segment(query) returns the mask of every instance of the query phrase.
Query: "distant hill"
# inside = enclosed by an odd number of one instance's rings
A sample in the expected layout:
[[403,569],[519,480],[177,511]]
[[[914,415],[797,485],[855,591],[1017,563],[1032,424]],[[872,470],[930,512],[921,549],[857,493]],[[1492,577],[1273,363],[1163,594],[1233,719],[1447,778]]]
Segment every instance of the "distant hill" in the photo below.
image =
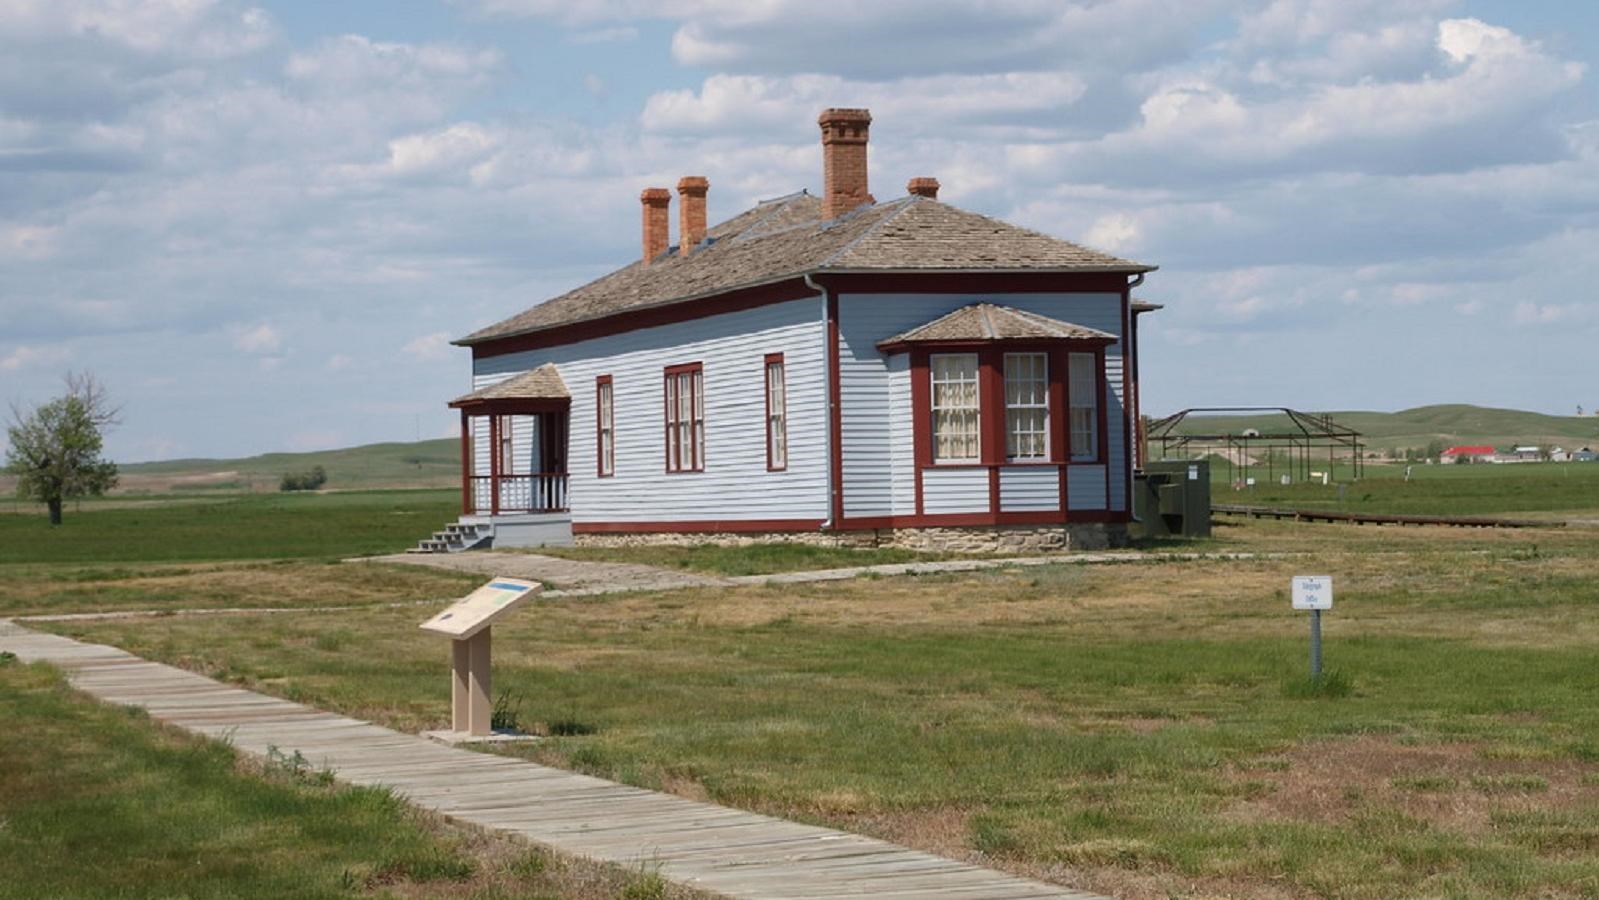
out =
[[121,492],[184,490],[278,491],[280,478],[286,473],[302,472],[320,464],[328,474],[327,489],[454,487],[460,484],[459,439],[449,438],[416,442],[381,443],[334,450],[299,453],[273,453],[237,459],[182,459],[121,465]]
[[[1599,416],[1556,416],[1516,410],[1488,408],[1464,404],[1444,404],[1392,412],[1301,410],[1330,416],[1334,422],[1361,432],[1372,450],[1422,448],[1435,439],[1447,445],[1482,444],[1503,447],[1518,444],[1557,445],[1572,449],[1578,446],[1599,446]],[[1185,419],[1178,431],[1189,434],[1211,432],[1238,434],[1249,427],[1265,432],[1290,426],[1286,416],[1194,416]]]
[[[328,473],[327,490],[383,488],[447,488],[459,486],[459,440],[447,438],[417,442],[393,442],[306,453],[273,453],[237,459],[183,459],[122,465],[121,493],[181,491],[277,491],[282,475],[321,465]],[[1565,417],[1460,404],[1421,407],[1397,412],[1335,411],[1328,413],[1334,421],[1362,432],[1370,450],[1422,448],[1435,439],[1446,444],[1485,444],[1501,447],[1517,444],[1553,444],[1573,449],[1580,446],[1599,447],[1599,416]],[[1212,431],[1238,433],[1249,427],[1264,432],[1288,424],[1283,416],[1189,417],[1184,432]],[[0,476],[0,496],[11,494],[14,480]]]

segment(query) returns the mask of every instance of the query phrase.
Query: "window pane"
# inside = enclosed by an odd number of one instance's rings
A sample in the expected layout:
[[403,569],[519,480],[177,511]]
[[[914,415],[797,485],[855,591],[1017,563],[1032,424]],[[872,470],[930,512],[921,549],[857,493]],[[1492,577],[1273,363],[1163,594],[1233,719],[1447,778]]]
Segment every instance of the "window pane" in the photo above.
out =
[[933,448],[935,461],[957,461],[974,460],[980,457],[979,409],[978,404],[978,359],[976,354],[938,354],[931,357],[929,363],[932,380]]
[[1091,461],[1098,458],[1098,369],[1097,358],[1095,354],[1074,353],[1069,355],[1069,393],[1071,444],[1072,460]]
[[1013,353],[1005,355],[1005,373],[1007,458],[1014,460],[1035,460],[1048,458],[1048,391],[1047,358],[1042,353]]
[[767,411],[767,441],[769,466],[774,469],[786,468],[786,398],[784,362],[777,360],[766,363]]

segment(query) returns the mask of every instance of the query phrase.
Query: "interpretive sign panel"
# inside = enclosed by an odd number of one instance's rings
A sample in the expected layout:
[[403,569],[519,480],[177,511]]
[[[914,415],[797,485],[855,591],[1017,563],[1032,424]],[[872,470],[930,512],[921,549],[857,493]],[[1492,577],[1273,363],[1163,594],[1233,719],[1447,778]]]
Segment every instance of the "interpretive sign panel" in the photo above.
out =
[[459,640],[468,638],[494,623],[538,593],[542,588],[541,584],[518,579],[497,577],[422,624],[421,628]]
[[1331,576],[1294,576],[1291,581],[1292,607],[1297,610],[1330,610],[1333,605],[1333,589]]

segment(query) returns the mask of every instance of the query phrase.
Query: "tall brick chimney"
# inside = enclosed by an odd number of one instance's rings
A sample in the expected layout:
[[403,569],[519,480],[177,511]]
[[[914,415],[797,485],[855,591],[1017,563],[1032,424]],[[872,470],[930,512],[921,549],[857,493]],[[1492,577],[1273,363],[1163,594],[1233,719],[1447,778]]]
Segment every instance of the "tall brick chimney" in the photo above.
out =
[[936,199],[940,185],[936,178],[928,177],[912,177],[907,184],[907,194],[925,197],[929,199]]
[[685,176],[678,181],[677,189],[679,196],[679,254],[687,257],[705,237],[707,226],[706,197],[710,183],[704,176]]
[[670,244],[669,229],[669,206],[672,194],[666,188],[653,187],[645,189],[640,196],[642,207],[642,242],[643,262],[646,266],[666,251]]
[[824,166],[823,202],[825,218],[832,219],[858,207],[875,201],[868,191],[867,147],[871,117],[867,109],[829,108],[818,117],[822,136]]

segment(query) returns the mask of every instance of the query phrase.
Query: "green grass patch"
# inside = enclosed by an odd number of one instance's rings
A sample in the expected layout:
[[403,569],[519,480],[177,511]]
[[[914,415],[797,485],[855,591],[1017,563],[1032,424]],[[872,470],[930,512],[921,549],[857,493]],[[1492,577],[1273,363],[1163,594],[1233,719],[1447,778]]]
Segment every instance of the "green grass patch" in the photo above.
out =
[[215,498],[206,502],[131,506],[82,504],[80,509],[68,508],[63,525],[51,528],[43,517],[0,515],[0,563],[92,564],[101,568],[111,563],[284,558],[330,558],[400,552],[459,515],[459,493],[450,491],[375,491],[350,493],[242,495]]
[[268,767],[261,778],[242,772],[234,751],[220,743],[182,737],[154,726],[144,716],[74,697],[51,669],[11,665],[0,671],[0,799],[0,870],[7,872],[0,897],[346,896],[349,883],[461,881],[471,876],[474,864],[455,843],[441,838],[389,792],[370,788],[335,787],[307,780],[291,768]]
[[1270,478],[1264,466],[1251,467],[1250,475],[1258,480],[1255,486],[1235,491],[1228,482],[1227,468],[1213,464],[1212,501],[1221,504],[1238,504],[1369,513],[1456,516],[1555,516],[1561,513],[1591,513],[1599,511],[1599,463],[1536,463],[1461,465],[1412,465],[1410,482],[1404,479],[1405,465],[1368,465],[1362,478],[1355,482],[1346,466],[1337,474],[1342,484],[1298,483],[1285,486]]
[[53,668],[0,662],[0,846],[0,898],[317,898],[438,896],[562,900],[614,900],[619,897],[706,900],[695,891],[668,885],[652,872],[563,858],[511,839],[446,824],[441,818],[419,812],[384,789],[338,785],[296,751],[273,750],[265,761],[250,762],[225,745],[159,726],[140,710],[99,704],[70,690]]

